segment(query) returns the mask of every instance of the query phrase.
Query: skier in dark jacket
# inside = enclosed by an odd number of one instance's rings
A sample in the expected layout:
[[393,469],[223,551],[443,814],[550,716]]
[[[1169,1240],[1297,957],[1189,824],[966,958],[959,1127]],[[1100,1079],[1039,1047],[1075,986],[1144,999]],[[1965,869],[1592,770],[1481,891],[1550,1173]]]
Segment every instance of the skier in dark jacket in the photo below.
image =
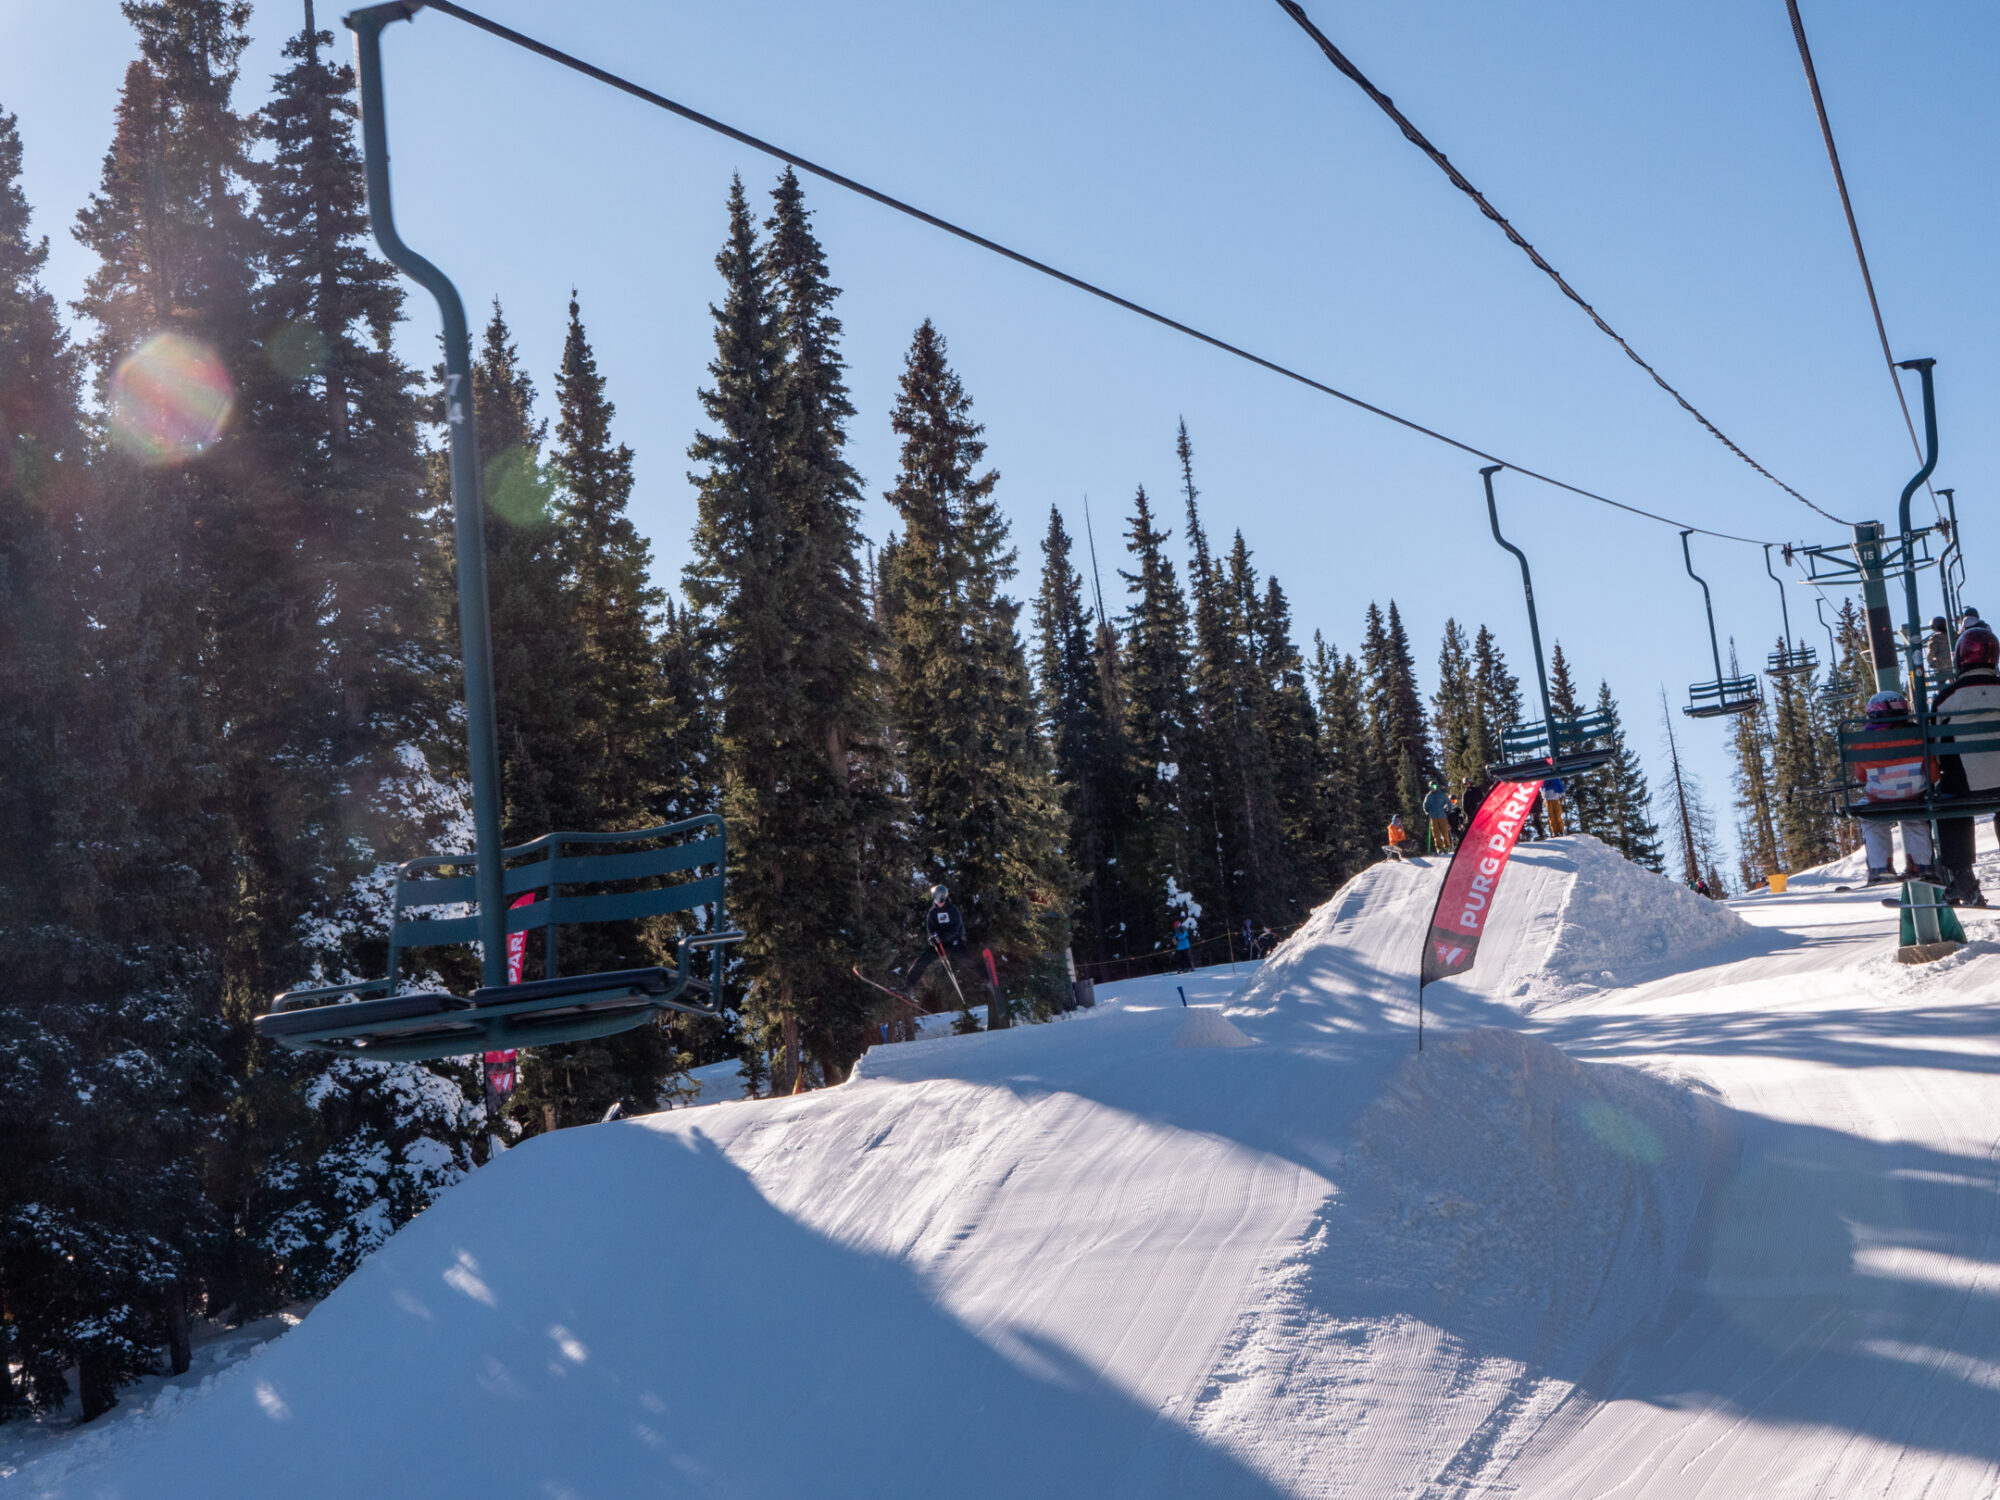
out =
[[929,967],[941,957],[954,967],[965,954],[966,936],[963,917],[945,885],[939,884],[932,888],[933,903],[926,913],[924,946],[906,972],[905,986],[913,989]]

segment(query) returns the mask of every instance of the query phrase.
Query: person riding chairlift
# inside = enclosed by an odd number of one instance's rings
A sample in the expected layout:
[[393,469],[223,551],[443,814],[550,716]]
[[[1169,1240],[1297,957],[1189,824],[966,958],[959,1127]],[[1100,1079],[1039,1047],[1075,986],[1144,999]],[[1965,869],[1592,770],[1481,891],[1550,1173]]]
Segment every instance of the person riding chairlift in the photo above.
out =
[[[1872,745],[1872,758],[1854,763],[1854,774],[1865,802],[1906,801],[1924,796],[1936,776],[1936,761],[1925,758],[1922,739],[1916,732],[1908,699],[1898,691],[1881,691],[1869,698],[1865,713],[1870,726],[1878,729],[1910,726],[1909,736],[1882,740]],[[1896,880],[1893,832],[1889,820],[1862,820],[1870,886]],[[1906,864],[1903,878],[1932,878],[1933,847],[1929,823],[1922,819],[1901,820]]]
[[[2000,728],[2000,637],[1971,611],[1972,622],[1960,636],[1954,654],[1955,682],[1932,701],[1939,731],[1948,737],[1954,728],[1967,735],[1991,735]],[[1948,880],[1946,899],[1954,904],[1979,906],[1986,904],[1974,870],[1975,844],[1973,817],[1939,818],[1939,860]],[[1941,756],[1939,790],[1950,795],[2000,789],[2000,752]],[[1996,832],[2000,832],[2000,814],[1995,815]]]

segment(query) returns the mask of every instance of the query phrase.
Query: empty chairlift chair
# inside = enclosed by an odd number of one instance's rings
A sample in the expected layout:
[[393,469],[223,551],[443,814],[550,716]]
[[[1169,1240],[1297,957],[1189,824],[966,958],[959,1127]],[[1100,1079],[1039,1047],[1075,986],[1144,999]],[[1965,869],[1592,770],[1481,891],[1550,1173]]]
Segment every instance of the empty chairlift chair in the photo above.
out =
[[[557,833],[504,851],[506,896],[533,900],[507,908],[508,934],[542,933],[542,975],[521,984],[478,987],[465,997],[433,989],[400,993],[404,954],[417,949],[467,945],[478,939],[478,919],[464,910],[476,901],[474,856],[436,855],[410,860],[398,872],[391,917],[387,974],[376,980],[283,993],[255,1024],[258,1034],[287,1048],[333,1052],[384,1060],[414,1060],[588,1039],[630,1029],[666,1010],[713,1016],[722,1008],[723,955],[712,951],[705,978],[693,972],[698,954],[742,939],[724,920],[725,830],[713,815],[626,833]],[[706,925],[674,936],[676,963],[566,975],[561,973],[559,934],[565,927],[662,919],[684,915]]]
[[1539,626],[1529,565],[1525,554],[1500,533],[1492,476],[1503,466],[1494,466],[1481,470],[1492,531],[1497,543],[1516,557],[1521,569],[1543,719],[1502,731],[1499,761],[1487,766],[1487,773],[1497,780],[1536,780],[1577,775],[1603,766],[1615,753],[1606,740],[1613,728],[1612,715],[1600,711],[1562,717],[1553,712],[1539,637]]
[[[1809,646],[1794,642],[1789,630],[1789,611],[1783,581],[1778,579],[1771,567],[1770,554],[1771,544],[1766,543],[1764,549],[1767,572],[1777,585],[1780,597],[1783,632],[1780,648],[1767,656],[1767,674],[1775,677],[1811,674],[1818,666],[1815,650]],[[1784,549],[1788,568],[1791,564],[1792,549],[1788,543]]]
[[1709,588],[1705,580],[1693,571],[1688,541],[1692,529],[1685,529],[1680,532],[1687,572],[1702,588],[1712,655],[1716,675],[1713,681],[1692,683],[1688,689],[1689,701],[1683,710],[1686,715],[1697,718],[1715,717],[1753,711],[1760,705],[1761,697],[1755,675],[1726,677],[1722,670]]

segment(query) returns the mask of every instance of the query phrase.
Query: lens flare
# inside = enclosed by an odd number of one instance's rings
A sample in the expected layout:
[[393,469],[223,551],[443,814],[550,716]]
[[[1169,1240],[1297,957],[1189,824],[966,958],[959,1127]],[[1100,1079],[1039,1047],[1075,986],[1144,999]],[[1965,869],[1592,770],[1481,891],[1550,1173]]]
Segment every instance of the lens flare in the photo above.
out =
[[234,386],[216,353],[198,340],[175,333],[159,333],[145,340],[117,366],[109,388],[109,411],[114,443],[148,465],[174,464],[200,456],[220,440],[233,410]]

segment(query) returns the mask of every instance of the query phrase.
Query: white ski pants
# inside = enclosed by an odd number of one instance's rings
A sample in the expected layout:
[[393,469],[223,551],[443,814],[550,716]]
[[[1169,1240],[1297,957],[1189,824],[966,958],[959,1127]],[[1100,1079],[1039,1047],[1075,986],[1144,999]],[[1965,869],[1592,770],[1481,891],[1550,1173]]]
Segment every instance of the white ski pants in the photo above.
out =
[[[1868,866],[1873,870],[1893,869],[1895,856],[1891,823],[1885,820],[1863,821],[1863,836]],[[1933,844],[1929,824],[1918,821],[1904,821],[1899,824],[1902,830],[1905,856],[1913,864],[1920,867],[1933,863]]]

